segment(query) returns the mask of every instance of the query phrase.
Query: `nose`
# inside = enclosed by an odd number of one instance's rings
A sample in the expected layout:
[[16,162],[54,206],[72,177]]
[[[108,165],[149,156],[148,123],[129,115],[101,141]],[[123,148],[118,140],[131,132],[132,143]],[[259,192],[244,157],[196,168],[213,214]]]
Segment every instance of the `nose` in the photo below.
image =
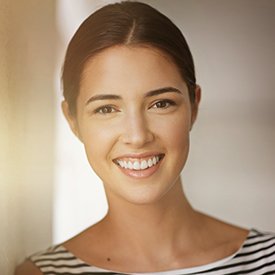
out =
[[153,133],[150,129],[148,121],[145,116],[139,112],[133,112],[132,114],[128,114],[125,118],[123,125],[123,132],[121,136],[121,139],[123,143],[130,145],[136,148],[140,148],[144,146],[144,145],[153,141],[154,137]]

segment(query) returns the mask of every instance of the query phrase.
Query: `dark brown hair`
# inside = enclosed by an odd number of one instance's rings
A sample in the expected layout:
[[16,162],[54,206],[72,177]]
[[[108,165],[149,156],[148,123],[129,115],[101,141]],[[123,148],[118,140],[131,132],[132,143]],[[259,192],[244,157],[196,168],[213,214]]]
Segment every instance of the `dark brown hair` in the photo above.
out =
[[98,10],[88,17],[80,26],[74,35],[70,42],[66,53],[62,76],[63,84],[63,92],[65,100],[68,102],[70,113],[75,116],[76,110],[76,102],[79,90],[82,72],[86,61],[105,49],[117,45],[135,45],[152,46],[162,51],[171,58],[178,68],[188,87],[190,100],[192,104],[194,101],[194,93],[196,82],[193,59],[187,43],[181,32],[171,20],[161,13],[147,4],[136,2],[125,1],[120,3],[109,4]]

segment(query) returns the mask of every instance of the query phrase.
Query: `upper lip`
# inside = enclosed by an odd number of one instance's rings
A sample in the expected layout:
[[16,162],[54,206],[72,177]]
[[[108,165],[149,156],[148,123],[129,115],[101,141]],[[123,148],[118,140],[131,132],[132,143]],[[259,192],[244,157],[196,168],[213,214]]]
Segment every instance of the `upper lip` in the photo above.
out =
[[114,160],[122,159],[126,158],[139,159],[151,157],[158,156],[163,156],[166,154],[159,152],[146,152],[144,153],[130,153],[121,155],[115,158]]

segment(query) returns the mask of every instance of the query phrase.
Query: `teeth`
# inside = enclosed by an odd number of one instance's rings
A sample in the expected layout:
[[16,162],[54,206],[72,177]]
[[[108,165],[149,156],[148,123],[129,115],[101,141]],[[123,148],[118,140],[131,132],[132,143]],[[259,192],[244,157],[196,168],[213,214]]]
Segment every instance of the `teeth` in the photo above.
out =
[[138,160],[133,161],[127,160],[129,161],[121,160],[117,160],[117,164],[123,168],[133,170],[144,170],[155,165],[160,161],[160,157],[159,156],[155,156],[149,159],[145,160],[144,159],[140,161]]
[[148,163],[147,165],[147,161],[143,160],[141,163],[140,167],[142,170],[147,168],[149,165]]
[[127,167],[124,167],[128,169],[133,169],[133,164],[129,161],[128,160]]
[[120,160],[118,160],[118,164],[122,167],[124,167],[124,162]]
[[136,170],[140,170],[140,166],[141,166],[138,161],[135,161],[133,165],[133,169]]

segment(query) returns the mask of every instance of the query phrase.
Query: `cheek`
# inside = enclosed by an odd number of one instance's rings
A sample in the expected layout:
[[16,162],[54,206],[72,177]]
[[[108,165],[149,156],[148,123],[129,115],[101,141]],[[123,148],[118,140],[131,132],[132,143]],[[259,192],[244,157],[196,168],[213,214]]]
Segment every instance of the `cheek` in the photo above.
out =
[[161,118],[157,124],[156,133],[158,132],[161,138],[166,142],[169,147],[169,148],[173,148],[176,150],[181,150],[187,146],[189,145],[189,137],[190,121],[190,117],[185,114],[184,114],[172,117],[172,119],[168,120],[161,120]]
[[168,149],[169,147],[169,152],[177,162],[177,163],[180,167],[183,166],[187,158],[189,150],[189,132],[188,128],[185,128],[184,125],[177,125],[177,127],[173,128],[173,132],[172,129],[167,138],[169,141]]
[[185,165],[188,156],[189,150],[189,133],[190,123],[188,117],[184,117],[174,118],[174,120],[169,123],[165,123],[162,128],[162,140],[165,144],[166,149],[168,154],[167,157],[167,165],[172,172],[176,175],[181,172]]
[[100,159],[104,159],[108,158],[108,153],[112,147],[115,142],[117,134],[115,128],[110,125],[107,127],[105,127],[96,123],[91,124],[93,125],[82,125],[82,140],[85,147],[86,153],[90,163],[95,163]]

